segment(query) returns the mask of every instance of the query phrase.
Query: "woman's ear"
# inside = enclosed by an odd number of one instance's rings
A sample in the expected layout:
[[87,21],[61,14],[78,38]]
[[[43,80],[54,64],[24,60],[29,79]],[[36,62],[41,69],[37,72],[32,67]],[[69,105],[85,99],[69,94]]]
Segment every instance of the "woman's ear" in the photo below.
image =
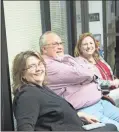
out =
[[26,79],[25,76],[25,74],[23,70],[21,77],[22,79]]
[[25,79],[25,76],[22,76],[22,79]]
[[21,77],[21,82],[23,83],[27,82],[27,79],[25,77]]

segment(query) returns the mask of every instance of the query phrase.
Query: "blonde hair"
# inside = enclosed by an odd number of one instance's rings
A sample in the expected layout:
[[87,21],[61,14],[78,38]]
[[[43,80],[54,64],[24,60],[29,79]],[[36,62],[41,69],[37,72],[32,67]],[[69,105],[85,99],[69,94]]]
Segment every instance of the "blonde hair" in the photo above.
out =
[[[26,66],[26,62],[29,57],[33,56],[37,57],[41,62],[42,60],[42,62],[44,65],[46,69],[46,66],[44,61],[40,54],[38,52],[30,51],[24,51],[26,52],[21,52],[15,56],[14,61],[13,59],[12,74],[12,78],[13,82],[12,86],[13,90],[13,95],[15,91],[20,88],[25,84],[28,84],[28,82],[22,78],[23,76],[23,72]],[[45,84],[45,81],[42,83]]]
[[74,52],[74,56],[77,57],[82,55],[81,51],[80,50],[80,49],[83,39],[89,36],[90,37],[93,39],[96,47],[96,49],[93,55],[93,56],[95,60],[99,60],[99,51],[98,53],[99,42],[95,39],[91,33],[83,33],[83,34],[79,36],[79,39],[75,47]]

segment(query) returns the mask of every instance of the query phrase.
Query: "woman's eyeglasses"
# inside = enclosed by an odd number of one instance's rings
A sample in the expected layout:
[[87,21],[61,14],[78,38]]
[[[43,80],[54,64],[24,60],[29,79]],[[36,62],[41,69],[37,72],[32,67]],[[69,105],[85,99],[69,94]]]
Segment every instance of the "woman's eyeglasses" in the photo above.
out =
[[39,62],[38,64],[32,64],[30,65],[26,68],[23,70],[28,70],[32,71],[36,70],[38,66],[43,66],[43,62]]

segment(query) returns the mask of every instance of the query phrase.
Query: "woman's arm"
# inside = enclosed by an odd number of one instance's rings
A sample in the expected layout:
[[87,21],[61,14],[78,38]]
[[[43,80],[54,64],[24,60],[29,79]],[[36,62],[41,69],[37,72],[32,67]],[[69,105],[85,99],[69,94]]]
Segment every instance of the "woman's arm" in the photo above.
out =
[[38,98],[32,94],[28,95],[30,94],[26,92],[27,93],[23,93],[19,98],[17,101],[17,102],[14,107],[15,107],[14,111],[15,117],[17,121],[17,130],[20,131],[34,131],[36,122],[39,115],[40,107],[38,102]]
[[100,121],[94,116],[87,114],[83,112],[77,112],[78,116],[86,120],[86,121],[90,123],[95,123]]
[[110,81],[111,86],[115,86],[117,89],[119,86],[119,79],[115,79],[112,81]]

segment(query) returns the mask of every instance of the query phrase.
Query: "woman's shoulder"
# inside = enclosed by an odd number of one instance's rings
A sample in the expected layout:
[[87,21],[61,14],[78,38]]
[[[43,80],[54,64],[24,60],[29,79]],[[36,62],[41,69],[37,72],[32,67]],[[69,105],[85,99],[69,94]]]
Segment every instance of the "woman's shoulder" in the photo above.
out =
[[26,97],[24,98],[30,97],[34,97],[38,96],[38,95],[40,91],[39,87],[38,89],[37,86],[28,84],[27,84],[25,85],[24,85],[18,89],[16,90],[15,95],[16,98],[21,97]]
[[104,58],[101,56],[99,56],[99,60],[102,61],[106,62],[105,61]]
[[110,67],[108,63],[104,60],[104,58],[100,56],[99,59],[99,61],[103,62],[105,64],[109,67]]
[[17,89],[16,93],[14,94],[13,103],[13,107],[14,109],[17,105],[18,104],[24,104],[24,103],[21,102],[25,102],[26,105],[27,103],[31,103],[31,105],[35,103],[38,103],[39,105],[40,95],[42,94],[39,94],[40,89],[39,91],[37,87],[36,89],[36,86],[27,85],[23,85],[21,88],[22,89]]
[[77,57],[75,57],[75,61],[82,63],[90,63],[86,60],[88,59],[83,58],[85,57],[79,56]]

